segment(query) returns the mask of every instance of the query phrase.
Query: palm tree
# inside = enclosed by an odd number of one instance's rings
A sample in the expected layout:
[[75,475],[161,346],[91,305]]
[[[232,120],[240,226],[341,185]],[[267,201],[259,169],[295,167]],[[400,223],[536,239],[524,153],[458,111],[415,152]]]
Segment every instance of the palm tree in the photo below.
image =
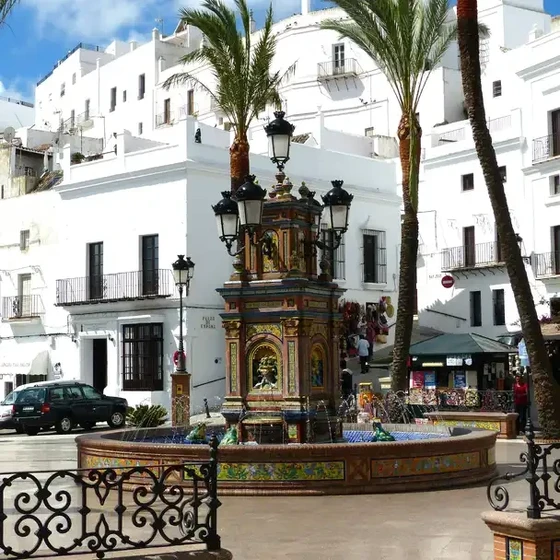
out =
[[293,72],[293,65],[284,73],[271,73],[271,65],[275,54],[276,40],[272,32],[273,20],[272,4],[268,9],[264,25],[256,44],[252,45],[251,28],[252,15],[247,5],[247,0],[234,0],[241,21],[242,33],[238,31],[235,12],[226,6],[222,0],[203,0],[202,9],[182,9],[180,15],[182,24],[194,26],[202,32],[204,38],[199,48],[181,58],[181,62],[186,65],[196,64],[209,66],[215,79],[215,87],[204,84],[198,77],[187,71],[173,75],[163,85],[168,90],[172,85],[189,83],[206,92],[231,122],[235,135],[230,150],[230,164],[231,188],[233,192],[243,183],[250,170],[248,132],[251,121],[269,105],[280,108],[281,101],[278,89],[284,79]]
[[17,4],[19,0],[0,0],[0,24],[3,24],[13,8]]
[[392,369],[392,390],[406,390],[408,373],[407,366],[412,333],[417,273],[418,231],[418,188],[422,130],[417,117],[419,102],[430,74],[456,36],[456,25],[446,23],[448,12],[447,0],[332,0],[349,15],[349,20],[328,20],[321,27],[338,32],[343,38],[348,38],[369,55],[385,75],[400,106],[401,116],[397,131],[402,175],[402,190],[404,213],[401,225],[401,245],[398,306]]
[[538,406],[539,414],[539,422],[543,431],[549,437],[560,438],[560,387],[555,383],[552,372],[520,248],[511,220],[503,184],[490,134],[486,122],[481,80],[477,9],[477,0],[458,0],[457,8],[458,32],[463,89],[469,118],[476,149],[487,187],[493,210],[503,258],[505,262],[518,309],[524,338],[530,359],[535,398]]

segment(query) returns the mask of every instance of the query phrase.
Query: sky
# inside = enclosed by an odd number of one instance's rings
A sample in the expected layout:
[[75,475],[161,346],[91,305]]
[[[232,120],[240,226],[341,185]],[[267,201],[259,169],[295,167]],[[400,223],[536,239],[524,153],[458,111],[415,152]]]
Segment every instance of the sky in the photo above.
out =
[[[0,30],[0,52],[4,53],[0,60],[0,95],[33,101],[35,84],[40,78],[49,73],[58,60],[79,43],[83,42],[104,47],[114,39],[147,41],[154,27],[163,28],[164,34],[172,33],[178,20],[178,12],[181,7],[193,7],[199,5],[200,0],[21,0]],[[299,12],[301,0],[272,0],[276,20]],[[270,0],[247,0],[254,11],[257,24],[261,23]],[[560,14],[560,0],[544,0],[546,10],[554,15]],[[312,0],[312,9],[321,9],[330,5],[323,0]],[[453,5],[457,0],[450,0]]]

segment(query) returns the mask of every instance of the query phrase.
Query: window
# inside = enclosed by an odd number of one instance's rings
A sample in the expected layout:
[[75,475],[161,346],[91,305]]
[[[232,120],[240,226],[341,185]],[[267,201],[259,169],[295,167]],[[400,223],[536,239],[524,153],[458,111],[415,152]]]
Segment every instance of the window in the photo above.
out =
[[333,45],[333,74],[340,74],[344,73],[345,61],[345,47],[344,43],[341,43]]
[[550,301],[550,318],[556,322],[560,321],[560,298],[551,298]]
[[127,101],[127,91],[125,90],[123,90],[122,99],[123,103]]
[[22,251],[26,251],[29,249],[30,239],[30,231],[28,230],[23,230],[21,231],[20,232],[20,250]]
[[559,195],[560,193],[560,175],[555,175],[550,177],[550,193],[552,196]]
[[164,104],[163,123],[166,124],[170,124],[171,122],[171,100],[168,98],[164,100]]
[[550,112],[550,127],[552,139],[552,143],[550,156],[553,157],[560,155],[560,108]]
[[495,326],[501,326],[505,325],[505,293],[504,289],[498,289],[492,291],[493,299],[493,320]]
[[386,235],[384,231],[368,230],[364,230],[363,235],[363,279],[364,283],[379,283],[383,284],[387,282],[386,259]]
[[117,101],[117,89],[118,88],[114,87],[110,89],[110,112],[112,112],[115,110]]
[[90,99],[86,99],[85,102],[84,121],[86,121],[90,119]]
[[187,115],[191,116],[194,115],[195,110],[194,107],[194,91],[195,90],[191,89],[187,91]]
[[73,128],[74,128],[75,124],[75,110],[71,110],[70,117],[70,127]]
[[462,183],[462,192],[474,190],[474,176],[473,172],[468,174],[462,175],[461,179]]
[[83,395],[81,390],[79,386],[75,386],[73,387],[65,387],[64,389],[66,394],[66,398],[70,400],[79,400],[83,399]]
[[471,327],[478,327],[482,326],[481,305],[481,291],[470,291],[470,311]]
[[464,261],[463,265],[466,267],[474,267],[476,263],[476,256],[475,233],[475,226],[471,226],[463,228],[463,253]]
[[501,80],[498,80],[493,82],[492,87],[493,96],[494,98],[499,97],[502,95],[502,85]]
[[141,122],[139,123],[138,124],[138,135],[142,135],[143,133],[143,123]]
[[142,281],[142,295],[158,295],[159,263],[159,235],[146,235],[141,237],[141,259]]
[[61,83],[60,92],[60,97],[63,97],[65,94],[65,82]]
[[88,244],[88,299],[94,300],[97,299],[103,299],[104,293],[103,270],[103,242],[97,242]]
[[138,99],[140,100],[144,99],[146,86],[145,74],[141,74],[138,78]]
[[[323,249],[321,252],[321,259],[326,259],[330,265],[330,272],[333,278],[334,279],[345,280],[345,255],[344,236],[339,246],[336,250]],[[329,246],[333,246],[335,239],[333,233],[326,230],[326,224],[322,224],[321,241]]]
[[76,73],[73,73],[72,76],[72,85],[76,84]]
[[15,302],[15,306],[12,312],[15,317],[30,317],[32,314],[32,274],[20,274],[18,277],[18,297]]
[[61,386],[60,388],[54,388],[50,390],[50,400],[53,401],[60,401],[64,400],[64,390]]
[[366,137],[373,137],[374,135],[374,127],[366,127],[364,133]]
[[500,166],[499,169],[500,175],[503,183],[506,183],[507,181],[507,170],[506,166]]
[[83,385],[82,388],[83,393],[86,399],[93,400],[97,400],[102,398],[102,395],[92,387],[91,386]]
[[163,390],[163,323],[152,323],[150,324],[123,325],[123,390],[135,390],[158,391]]
[[552,274],[556,275],[560,275],[560,226],[553,226],[551,229],[551,241],[552,253],[551,257],[552,263]]

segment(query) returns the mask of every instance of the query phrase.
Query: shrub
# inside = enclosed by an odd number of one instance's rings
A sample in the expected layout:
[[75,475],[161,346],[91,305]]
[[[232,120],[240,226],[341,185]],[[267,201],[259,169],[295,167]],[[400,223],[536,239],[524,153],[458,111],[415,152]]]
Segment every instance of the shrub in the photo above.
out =
[[129,408],[127,415],[127,422],[129,426],[140,428],[148,428],[157,427],[163,425],[167,420],[168,413],[166,408],[161,405],[150,405],[142,404],[133,408]]
[[85,158],[85,157],[82,153],[78,152],[75,152],[71,154],[71,163],[74,164],[80,164]]

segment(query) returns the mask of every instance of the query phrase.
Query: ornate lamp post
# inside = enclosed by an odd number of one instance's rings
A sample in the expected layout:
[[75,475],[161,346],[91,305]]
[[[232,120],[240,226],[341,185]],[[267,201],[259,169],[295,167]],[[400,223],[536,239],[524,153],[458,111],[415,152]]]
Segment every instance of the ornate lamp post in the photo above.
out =
[[184,258],[184,255],[178,255],[178,259],[173,263],[172,267],[174,279],[179,292],[180,319],[179,330],[179,354],[176,369],[176,373],[186,373],[184,346],[183,335],[183,291],[186,287],[187,294],[189,288],[190,282],[193,276],[195,264],[190,257]]
[[264,128],[268,138],[269,146],[269,156],[273,163],[275,163],[280,173],[282,173],[286,163],[289,161],[291,141],[295,126],[284,119],[285,114],[282,110],[274,113],[275,119],[268,124]]

